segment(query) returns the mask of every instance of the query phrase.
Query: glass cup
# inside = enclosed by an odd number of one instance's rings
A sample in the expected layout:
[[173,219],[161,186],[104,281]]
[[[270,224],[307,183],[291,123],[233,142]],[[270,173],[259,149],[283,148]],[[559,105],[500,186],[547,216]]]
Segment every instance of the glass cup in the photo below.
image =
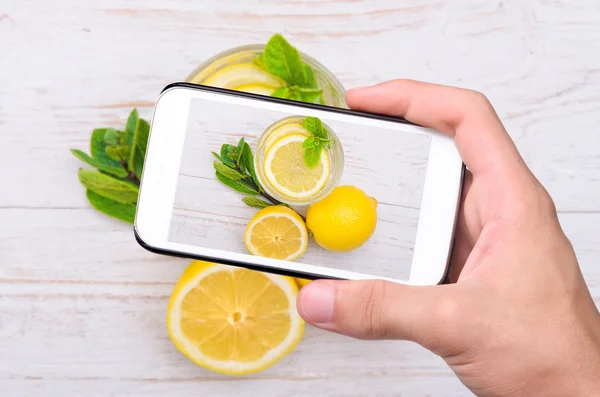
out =
[[[281,80],[265,71],[260,72],[258,67],[253,66],[252,60],[265,49],[265,45],[246,45],[225,51],[214,56],[199,66],[186,78],[187,82],[256,93],[265,95],[269,95],[275,89],[284,84]],[[347,108],[345,100],[345,91],[343,86],[331,72],[314,59],[300,52],[302,60],[312,67],[319,86],[323,91],[323,99],[326,105],[343,108]],[[217,75],[223,76],[224,73],[228,73],[229,77],[226,81]],[[232,74],[235,82],[232,82]]]
[[307,206],[324,198],[337,186],[342,175],[344,166],[344,155],[342,146],[337,136],[330,127],[323,123],[323,126],[327,132],[329,140],[329,148],[325,148],[330,160],[330,171],[327,180],[322,189],[309,197],[303,198],[293,198],[284,195],[272,187],[265,175],[263,164],[264,164],[266,153],[275,142],[286,135],[295,134],[302,134],[309,138],[310,134],[301,124],[305,117],[303,116],[292,116],[279,120],[268,127],[263,133],[259,139],[254,159],[257,178],[267,194],[281,202],[294,206],[299,207]]

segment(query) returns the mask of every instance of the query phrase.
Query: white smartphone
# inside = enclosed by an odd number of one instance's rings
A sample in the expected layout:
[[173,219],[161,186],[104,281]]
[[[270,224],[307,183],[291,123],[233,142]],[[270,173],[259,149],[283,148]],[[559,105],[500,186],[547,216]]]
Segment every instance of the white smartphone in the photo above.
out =
[[[141,183],[134,229],[138,243],[153,252],[208,261],[308,279],[379,279],[418,285],[431,285],[443,282],[452,249],[456,217],[461,194],[464,166],[452,138],[397,118],[184,83],[176,83],[164,88],[155,106]],[[374,233],[366,243],[351,252],[329,252],[310,239],[304,255],[293,262],[251,255],[244,244],[245,227],[258,210],[242,202],[243,195],[216,179],[213,152],[219,153],[223,144],[237,144],[241,137],[255,152],[261,135],[275,123],[291,117],[320,119],[337,137],[343,154],[337,158],[337,172],[341,172],[338,185],[354,185],[377,200],[377,223]]]

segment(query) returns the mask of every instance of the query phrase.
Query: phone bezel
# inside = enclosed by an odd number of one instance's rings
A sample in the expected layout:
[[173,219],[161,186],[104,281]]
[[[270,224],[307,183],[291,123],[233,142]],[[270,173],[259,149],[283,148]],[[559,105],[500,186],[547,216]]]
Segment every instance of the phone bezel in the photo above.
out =
[[[445,278],[452,249],[455,226],[465,167],[451,138],[430,129],[422,127],[401,118],[295,101],[188,83],[179,83],[168,84],[162,91],[155,104],[134,224],[135,237],[139,244],[149,251],[166,255],[211,261],[223,264],[307,279],[381,279],[408,284],[431,285],[440,283]],[[324,112],[343,115],[368,124],[383,122],[389,127],[394,124],[414,127],[432,136],[432,141],[410,276],[409,280],[384,278],[364,273],[349,272],[296,262],[290,262],[175,243],[168,241],[168,234],[183,143],[187,127],[189,107],[193,97],[207,97],[224,102],[239,101],[256,104],[255,99],[265,107],[295,107],[300,115],[309,110],[311,114]]]

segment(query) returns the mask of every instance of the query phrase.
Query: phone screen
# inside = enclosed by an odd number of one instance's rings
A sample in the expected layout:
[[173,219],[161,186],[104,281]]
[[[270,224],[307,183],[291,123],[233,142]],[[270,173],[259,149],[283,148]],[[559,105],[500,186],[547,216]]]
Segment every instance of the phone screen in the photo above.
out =
[[[351,117],[321,117],[307,125],[306,117],[289,111],[267,109],[256,106],[234,104],[195,98],[191,101],[168,238],[172,242],[251,255],[244,241],[245,228],[260,209],[248,206],[242,199],[253,193],[241,193],[219,180],[213,163],[228,163],[235,168],[236,153],[221,152],[223,144],[237,146],[242,137],[257,159],[255,170],[269,186],[267,190],[279,194],[279,198],[290,197],[290,207],[304,217],[312,200],[318,203],[332,197],[332,193],[319,197],[319,193],[336,186],[354,186],[376,200],[376,227],[370,238],[358,248],[345,252],[331,251],[320,246],[309,235],[306,251],[296,262],[402,280],[409,279],[432,137],[413,126],[406,125],[406,132],[354,123]],[[307,175],[292,172],[293,164],[288,164],[300,142],[304,151],[310,148],[310,141],[305,144],[306,138],[315,137],[314,126],[315,122],[331,135],[325,136],[329,142],[320,141],[323,149],[314,168],[313,180],[299,181]],[[320,209],[319,216],[329,217],[338,202]],[[336,237],[327,235],[336,247],[344,247],[345,241],[335,241]],[[328,234],[326,223],[319,232]],[[265,197],[258,195],[259,200],[270,203]],[[299,176],[290,179],[289,174]],[[278,175],[289,176],[278,179]]]

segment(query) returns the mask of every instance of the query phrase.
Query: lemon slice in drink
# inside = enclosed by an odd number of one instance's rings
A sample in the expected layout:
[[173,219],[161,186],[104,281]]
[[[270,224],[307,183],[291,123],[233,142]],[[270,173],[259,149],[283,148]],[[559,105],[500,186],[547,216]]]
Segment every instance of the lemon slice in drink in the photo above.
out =
[[304,221],[296,212],[289,208],[282,206],[272,206],[263,209],[256,214],[251,220],[246,229],[244,237],[244,241],[247,248],[252,254],[271,258],[291,261],[297,259],[303,255],[306,250],[308,242],[308,233]]
[[255,92],[260,90],[266,92],[268,91],[269,95],[276,89],[284,85],[283,81],[277,77],[269,73],[252,63],[242,63],[226,66],[217,71],[205,80],[202,84],[234,90],[241,90],[240,88],[250,89],[250,92]]
[[304,322],[297,313],[296,306],[297,285],[292,278],[250,271],[246,269],[229,267],[196,260],[189,266],[175,287],[169,303],[167,323],[169,335],[179,350],[196,364],[220,373],[235,375],[257,372],[271,366],[296,346],[302,337],[304,330]]
[[247,85],[241,85],[235,88],[235,90],[245,92],[263,95],[268,96],[272,95],[270,94],[276,89],[270,86],[258,84],[249,84]]
[[274,128],[268,135],[263,146],[268,149],[270,146],[281,138],[285,136],[294,134],[298,135],[302,135],[306,138],[312,135],[311,133],[303,127],[301,123],[296,121],[297,122],[290,122],[278,123],[279,125]]
[[309,168],[305,165],[303,143],[306,138],[304,134],[290,134],[280,138],[269,146],[266,151],[263,166],[264,174],[270,186],[282,195],[294,199],[308,199],[314,196],[324,188],[330,176],[330,158],[327,152],[323,147],[319,163],[313,168]]

